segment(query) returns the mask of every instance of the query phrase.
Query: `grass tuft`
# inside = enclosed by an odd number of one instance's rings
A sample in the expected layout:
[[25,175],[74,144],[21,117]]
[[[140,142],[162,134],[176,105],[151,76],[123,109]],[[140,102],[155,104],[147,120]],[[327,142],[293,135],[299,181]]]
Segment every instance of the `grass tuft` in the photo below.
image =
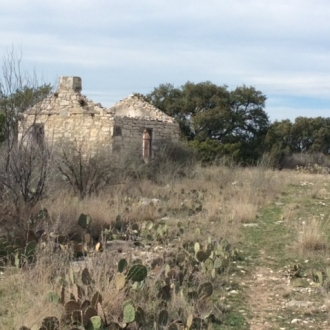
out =
[[318,219],[313,218],[313,219],[302,222],[301,226],[298,231],[297,244],[297,248],[302,255],[306,253],[311,252],[326,251],[328,248],[328,243],[326,235],[324,233],[324,225],[322,221]]

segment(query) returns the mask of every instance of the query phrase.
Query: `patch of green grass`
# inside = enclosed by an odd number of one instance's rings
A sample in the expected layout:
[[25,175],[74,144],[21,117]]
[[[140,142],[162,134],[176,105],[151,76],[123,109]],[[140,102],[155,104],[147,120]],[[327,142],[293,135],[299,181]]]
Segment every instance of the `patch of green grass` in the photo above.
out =
[[245,317],[240,313],[238,312],[233,311],[228,313],[227,313],[222,327],[218,329],[234,329],[241,330],[248,329],[250,328],[246,321]]
[[[264,263],[275,264],[271,260],[275,259],[279,267],[285,265],[291,258],[287,253],[287,246],[293,241],[293,234],[287,226],[280,222],[282,210],[280,207],[272,205],[260,211],[260,216],[257,220],[258,226],[244,228],[244,242],[246,254],[249,255],[255,265],[261,265],[268,266]],[[264,257],[262,259],[260,255],[261,250]]]
[[[310,287],[307,279],[312,280],[314,270],[326,273],[325,269],[330,266],[329,254],[330,234],[330,227],[328,207],[330,203],[327,198],[315,198],[315,193],[324,183],[316,176],[314,185],[306,185],[302,187],[300,183],[288,185],[275,202],[259,210],[259,217],[255,220],[257,226],[243,228],[243,249],[249,262],[247,265],[250,269],[258,266],[269,267],[274,271],[286,269],[289,271],[290,266],[297,264],[301,265],[301,277],[292,282],[292,287]],[[321,323],[328,319],[327,314],[312,310],[310,315],[302,315],[304,311],[283,309],[277,316],[268,318],[271,324],[288,329],[297,329],[297,324],[290,324],[294,318],[302,319],[310,317]],[[325,298],[321,295],[313,293],[309,295],[293,291],[285,298],[289,300],[296,299],[301,301],[312,299],[312,301],[322,303]],[[303,244],[303,240],[310,231],[315,237],[315,241],[318,237],[317,233],[328,238],[322,240],[322,251],[319,250],[320,244],[306,244],[305,250],[299,249],[299,244]],[[323,188],[322,190],[323,197],[327,195]],[[327,185],[325,189],[330,190]],[[315,224],[320,224],[318,228]]]

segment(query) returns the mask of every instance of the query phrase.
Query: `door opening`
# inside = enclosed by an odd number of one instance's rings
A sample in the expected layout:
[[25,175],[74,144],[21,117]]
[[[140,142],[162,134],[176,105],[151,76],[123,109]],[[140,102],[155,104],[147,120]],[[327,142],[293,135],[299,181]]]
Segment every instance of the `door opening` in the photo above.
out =
[[147,129],[146,127],[143,132],[143,159],[146,161],[148,161],[152,155],[152,129]]

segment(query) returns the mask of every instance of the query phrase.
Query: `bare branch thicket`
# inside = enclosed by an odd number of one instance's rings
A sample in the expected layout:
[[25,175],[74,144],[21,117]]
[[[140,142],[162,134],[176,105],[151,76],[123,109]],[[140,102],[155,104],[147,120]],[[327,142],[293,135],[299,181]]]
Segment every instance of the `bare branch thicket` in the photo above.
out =
[[[31,144],[17,144],[11,148],[11,154],[9,158],[9,162],[4,163],[2,160],[0,166],[0,182],[4,187],[7,194],[17,207],[19,206],[21,201],[25,204],[29,205],[33,207],[38,201],[44,198],[49,171],[51,154],[45,145],[35,145]],[[6,155],[8,150],[4,149],[1,153]]]
[[63,143],[61,147],[57,149],[55,160],[56,166],[60,174],[65,181],[69,183],[74,192],[82,199],[95,193],[98,193],[103,188],[109,185],[117,183],[119,179],[118,170],[118,158],[116,154],[112,154],[109,149],[101,148],[93,152],[82,144],[76,141],[71,143]]
[[28,205],[32,207],[40,200],[44,198],[47,182],[51,154],[47,148],[46,143],[37,143],[31,138],[31,134],[42,109],[41,105],[30,118],[33,118],[28,127],[24,127],[18,140],[18,129],[19,121],[25,111],[30,107],[36,104],[44,98],[51,90],[51,85],[39,85],[35,72],[31,75],[22,72],[21,65],[21,54],[17,55],[14,48],[3,57],[2,70],[0,74],[0,112],[4,120],[3,131],[4,139],[0,149],[0,189],[3,197],[14,203],[17,210],[22,205]]
[[193,175],[193,169],[196,162],[196,155],[195,151],[184,144],[179,142],[177,143],[163,140],[159,145],[152,158],[147,163],[142,159],[141,150],[141,145],[138,143],[132,144],[128,152],[122,154],[120,160],[120,165],[122,176],[130,180],[134,179],[141,180],[146,179],[159,184],[167,184],[171,180],[176,180],[183,177]]
[[[60,175],[71,187],[76,195],[83,199],[87,196],[98,193],[104,188],[108,186],[128,182],[126,181],[149,179],[156,181],[166,181],[168,175],[175,177],[180,176],[184,169],[188,169],[188,165],[192,160],[190,152],[185,152],[184,148],[173,145],[167,145],[159,150],[158,155],[147,164],[143,161],[140,143],[133,144],[124,151],[118,152],[111,152],[110,148],[99,148],[96,150],[89,150],[87,145],[77,142],[67,143],[59,143],[60,147],[57,148],[54,158],[56,166]],[[156,177],[162,177],[162,180],[156,180]]]

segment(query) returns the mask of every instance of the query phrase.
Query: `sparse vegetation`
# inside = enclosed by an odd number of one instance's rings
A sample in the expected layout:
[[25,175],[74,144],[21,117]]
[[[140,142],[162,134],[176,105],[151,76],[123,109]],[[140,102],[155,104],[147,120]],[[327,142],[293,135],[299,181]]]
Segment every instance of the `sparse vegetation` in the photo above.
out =
[[[285,272],[291,279],[289,288],[284,284],[278,289],[284,302],[294,300],[295,294],[294,287],[318,285],[324,289],[323,304],[327,306],[330,272],[330,265],[327,258],[330,228],[327,224],[328,215],[326,209],[330,179],[322,174],[301,173],[296,171],[272,171],[262,164],[258,167],[244,168],[233,165],[202,167],[195,163],[173,162],[165,152],[160,159],[168,164],[157,171],[156,163],[141,163],[117,170],[116,174],[122,180],[100,185],[98,191],[81,196],[79,191],[72,189],[70,181],[55,181],[49,188],[51,193],[32,208],[28,214],[20,214],[20,222],[26,226],[11,226],[11,219],[17,217],[14,205],[3,195],[1,203],[1,227],[0,324],[2,328],[17,329],[23,324],[28,328],[72,329],[76,327],[91,329],[150,329],[154,328],[175,329],[182,323],[188,329],[248,329],[254,321],[255,304],[250,305],[249,291],[256,283],[250,279],[254,272],[265,272],[266,267]],[[282,317],[289,321],[294,309],[290,307]],[[241,283],[250,283],[247,291]],[[177,176],[178,170],[186,174]],[[315,316],[324,322],[325,317]],[[16,305],[11,309],[9,302]]]
[[[234,284],[228,278],[237,271],[236,262],[246,257],[241,249],[242,225],[255,217],[260,207],[270,202],[279,192],[284,175],[263,168],[213,167],[205,168],[190,164],[186,165],[182,161],[178,167],[187,175],[176,175],[178,168],[163,168],[158,174],[154,168],[153,176],[130,176],[120,183],[102,186],[97,194],[86,194],[82,200],[79,192],[67,190],[71,183],[65,181],[50,188],[52,192],[49,197],[39,202],[24,219],[29,226],[28,231],[18,228],[9,228],[10,214],[2,214],[2,233],[1,253],[3,274],[0,283],[3,306],[8,306],[7,301],[14,299],[17,308],[9,310],[5,307],[0,311],[2,328],[14,329],[23,324],[30,328],[36,323],[39,327],[48,322],[63,324],[63,315],[67,315],[67,301],[60,297],[62,291],[68,292],[68,301],[73,301],[80,306],[84,300],[93,298],[89,286],[102,295],[103,326],[116,323],[122,327],[124,322],[128,328],[138,327],[136,317],[141,317],[148,324],[147,329],[158,323],[164,328],[178,326],[177,321],[190,324],[190,329],[225,323],[247,326],[247,320],[233,308],[226,307],[225,302],[218,301]],[[90,283],[77,283],[71,278],[78,279],[85,266],[90,275]],[[70,296],[71,290],[77,291],[76,283],[84,288],[84,297]],[[80,322],[76,312],[70,316],[71,327]],[[143,172],[155,164],[142,164]],[[123,316],[123,307],[129,316]],[[164,154],[161,159],[171,159]],[[82,319],[86,311],[81,309]],[[132,305],[124,303],[130,300]],[[7,290],[9,283],[12,289]],[[45,317],[53,317],[52,321]],[[97,323],[100,319],[92,319]],[[159,179],[154,180],[156,174]]]

